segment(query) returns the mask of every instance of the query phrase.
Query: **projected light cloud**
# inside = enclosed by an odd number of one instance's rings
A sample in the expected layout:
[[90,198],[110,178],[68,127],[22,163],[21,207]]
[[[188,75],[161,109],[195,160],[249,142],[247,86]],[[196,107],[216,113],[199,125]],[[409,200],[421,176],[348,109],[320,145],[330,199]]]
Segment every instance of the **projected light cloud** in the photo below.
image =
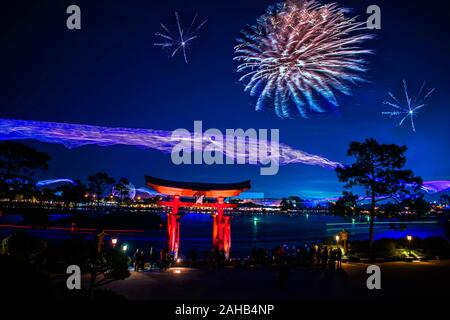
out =
[[[165,153],[170,153],[176,142],[169,140],[173,132],[158,130],[146,129],[112,128],[96,126],[61,123],[0,119],[0,140],[11,140],[32,139],[37,140],[42,142],[62,144],[68,148],[74,148],[93,144],[101,146],[122,145],[127,145],[155,149]],[[280,165],[299,163],[319,166],[330,169],[334,169],[341,164],[318,155],[313,155],[280,143],[281,156],[280,159]],[[422,190],[428,193],[436,193],[450,190],[450,180],[439,180],[435,181],[423,181]],[[58,183],[75,183],[70,179],[53,179],[51,180],[43,180],[38,182],[38,187],[42,187],[48,185]],[[136,191],[148,193],[149,189],[141,188]],[[205,139],[204,144],[211,143]],[[257,144],[249,147],[257,148]],[[249,142],[255,144],[255,140]]]
[[61,178],[63,179],[58,179],[42,180],[37,182],[36,185],[38,187],[43,187],[55,184],[62,183],[75,184],[73,180],[69,179]]
[[[450,189],[450,180],[440,180],[438,181],[423,181],[422,185],[421,190],[427,193],[431,194],[449,191]],[[331,201],[335,201],[339,199],[339,197],[330,197],[332,198],[320,199],[322,200]],[[369,197],[360,197],[359,200],[365,200],[369,199]],[[382,196],[377,198],[378,199],[384,199],[385,197],[386,196]]]
[[434,193],[443,192],[449,190],[450,190],[450,180],[441,180],[439,181],[424,181],[422,186],[422,190],[427,192],[430,193]]
[[[179,141],[171,141],[172,132],[159,130],[147,129],[117,128],[75,124],[49,122],[29,121],[6,119],[0,119],[0,140],[14,140],[31,139],[48,143],[56,143],[61,144],[69,148],[75,148],[87,145],[109,146],[114,145],[126,145],[154,149],[158,150],[164,153],[170,153],[172,149]],[[321,156],[310,154],[305,152],[280,143],[280,155],[279,164],[282,165],[297,163],[319,166],[324,168],[333,169],[342,164],[335,162]],[[249,152],[257,152],[259,145],[267,142],[260,140],[249,140],[248,143]],[[205,135],[202,140],[203,144],[202,148],[212,143]],[[226,153],[226,156],[237,159],[237,150],[231,154]]]

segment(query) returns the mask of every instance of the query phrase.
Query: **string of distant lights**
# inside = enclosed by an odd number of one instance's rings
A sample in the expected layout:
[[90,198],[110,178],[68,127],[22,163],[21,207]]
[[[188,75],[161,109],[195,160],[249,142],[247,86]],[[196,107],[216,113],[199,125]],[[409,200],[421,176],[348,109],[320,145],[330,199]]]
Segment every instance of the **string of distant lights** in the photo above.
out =
[[[438,181],[424,181],[421,189],[426,192],[430,194],[442,192],[450,190],[450,180],[442,180]],[[73,180],[69,179],[53,179],[51,180],[46,180],[38,181],[36,185],[39,188],[50,186],[53,184],[66,183],[74,184]],[[134,189],[134,194],[132,198],[138,193],[142,193],[146,194],[151,197],[156,196],[161,194],[156,192],[145,187]],[[339,199],[338,197],[334,197],[330,198],[320,199],[320,201],[335,201]],[[364,198],[359,199],[364,201]]]

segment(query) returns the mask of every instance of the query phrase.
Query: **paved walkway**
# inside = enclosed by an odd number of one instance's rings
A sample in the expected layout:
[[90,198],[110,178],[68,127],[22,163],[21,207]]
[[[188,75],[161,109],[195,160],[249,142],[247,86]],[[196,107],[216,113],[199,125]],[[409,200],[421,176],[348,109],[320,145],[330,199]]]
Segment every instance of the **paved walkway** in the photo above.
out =
[[344,264],[342,270],[329,271],[318,268],[300,267],[294,268],[289,271],[285,287],[280,283],[279,270],[275,268],[257,268],[251,269],[227,268],[215,270],[183,268],[173,268],[165,272],[133,272],[128,279],[111,283],[106,287],[130,299],[185,299],[189,300],[228,299],[365,299],[424,299],[449,298],[447,293],[450,288],[450,261],[433,261],[429,262],[408,263],[404,262],[383,263],[379,264],[382,272],[382,289],[377,291],[369,291],[366,287],[366,275],[367,264]]

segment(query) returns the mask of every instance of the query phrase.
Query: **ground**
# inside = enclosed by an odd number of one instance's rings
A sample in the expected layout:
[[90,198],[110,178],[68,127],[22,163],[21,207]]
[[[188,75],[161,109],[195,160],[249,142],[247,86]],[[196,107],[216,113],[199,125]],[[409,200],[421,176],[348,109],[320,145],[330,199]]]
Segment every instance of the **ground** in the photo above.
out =
[[450,261],[432,261],[430,262],[395,262],[378,264],[381,269],[381,290],[367,290],[366,281],[369,276],[366,272],[368,264],[344,264],[342,270],[329,271],[318,268],[303,267],[293,268],[289,270],[284,288],[280,281],[280,271],[276,268],[251,268],[247,269],[233,268],[213,269],[172,268],[165,272],[133,272],[128,279],[114,282],[106,287],[130,299],[161,299],[180,300],[265,299],[289,300],[306,299],[449,299],[446,293],[450,287]]

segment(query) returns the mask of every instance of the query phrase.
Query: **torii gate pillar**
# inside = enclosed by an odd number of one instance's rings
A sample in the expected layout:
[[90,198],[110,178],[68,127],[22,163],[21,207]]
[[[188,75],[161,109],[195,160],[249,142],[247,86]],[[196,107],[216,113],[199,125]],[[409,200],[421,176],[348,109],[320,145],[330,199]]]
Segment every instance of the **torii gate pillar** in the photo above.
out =
[[[244,191],[250,189],[250,181],[245,181],[238,183],[200,183],[171,181],[157,178],[146,175],[146,184],[162,195],[173,197],[166,201],[157,201],[158,205],[171,208],[171,210],[167,215],[168,250],[177,259],[180,246],[180,221],[179,208],[213,208],[218,211],[213,215],[213,250],[224,251],[226,259],[229,259],[231,245],[230,216],[224,216],[224,208],[232,209],[237,207],[237,204],[229,203],[225,203],[223,199],[237,196]],[[181,201],[180,197],[200,197],[217,199],[216,202],[203,203],[198,201],[192,202]]]
[[180,241],[180,220],[181,216],[178,214],[180,203],[180,197],[175,195],[171,206],[172,210],[167,214],[167,228],[168,250],[173,255],[175,260],[178,258],[178,254]]
[[224,198],[220,196],[217,200],[217,213],[213,215],[213,250],[218,251],[223,250],[225,254],[225,258],[229,260],[229,256],[231,245],[231,239],[230,216],[224,216]]

